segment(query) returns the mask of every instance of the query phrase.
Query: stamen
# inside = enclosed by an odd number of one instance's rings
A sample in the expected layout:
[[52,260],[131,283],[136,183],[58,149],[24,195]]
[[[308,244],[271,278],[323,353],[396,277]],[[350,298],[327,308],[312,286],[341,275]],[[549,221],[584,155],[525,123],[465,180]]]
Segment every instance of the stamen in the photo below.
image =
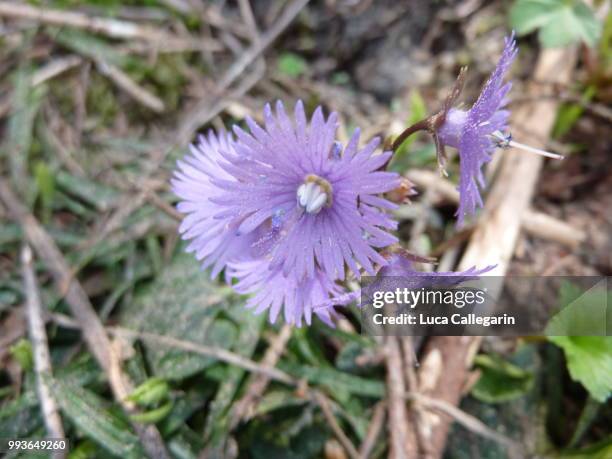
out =
[[276,231],[281,228],[283,222],[283,218],[285,213],[284,209],[277,209],[273,214],[271,221],[272,229],[274,231]]
[[332,192],[331,185],[324,179],[315,175],[308,175],[303,183],[298,187],[297,194],[297,199],[299,206],[303,208],[307,213],[316,214],[320,212],[322,208],[331,206],[332,198]]
[[331,148],[330,156],[332,160],[337,160],[341,159],[342,148],[342,144],[338,141],[335,141]]
[[550,158],[560,160],[564,159],[564,156],[550,152],[517,142],[513,140],[511,134],[505,135],[500,131],[495,131],[490,135],[498,141],[497,145],[502,148],[507,148],[511,147]]

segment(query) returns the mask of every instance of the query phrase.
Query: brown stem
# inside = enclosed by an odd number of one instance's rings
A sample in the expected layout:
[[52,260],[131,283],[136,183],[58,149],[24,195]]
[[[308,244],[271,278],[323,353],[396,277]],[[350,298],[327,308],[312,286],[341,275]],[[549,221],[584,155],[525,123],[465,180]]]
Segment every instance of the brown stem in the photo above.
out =
[[416,132],[424,130],[429,131],[430,127],[430,117],[420,121],[414,124],[403,131],[395,140],[392,145],[392,151],[396,152],[403,142],[411,135]]

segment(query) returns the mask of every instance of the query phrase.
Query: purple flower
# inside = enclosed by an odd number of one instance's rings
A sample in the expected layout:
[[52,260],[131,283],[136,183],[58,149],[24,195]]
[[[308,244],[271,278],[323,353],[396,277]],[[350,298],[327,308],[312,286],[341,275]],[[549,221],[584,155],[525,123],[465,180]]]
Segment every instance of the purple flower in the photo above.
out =
[[460,177],[459,181],[460,201],[457,212],[458,224],[461,225],[466,215],[475,213],[477,207],[482,207],[483,203],[480,194],[479,187],[485,186],[482,170],[483,165],[489,161],[494,150],[499,144],[508,123],[509,111],[504,109],[507,102],[506,96],[512,86],[510,82],[504,83],[504,77],[517,53],[516,43],[513,34],[505,39],[505,47],[499,62],[483,88],[477,100],[468,111],[452,108],[446,113],[445,121],[438,130],[439,139],[444,144],[458,149],[460,158]]
[[476,267],[472,267],[464,271],[428,272],[418,271],[414,269],[412,261],[400,253],[396,253],[391,256],[387,265],[381,268],[376,277],[400,277],[409,279],[413,285],[409,288],[435,287],[455,285],[465,281],[476,279],[480,275],[494,269],[496,265],[491,265],[481,269],[476,269]]
[[375,278],[370,279],[361,290],[345,293],[338,291],[331,297],[326,299],[314,308],[315,314],[333,313],[335,306],[345,306],[360,299],[362,295],[369,296],[375,291],[392,291],[399,287],[412,289],[450,287],[468,281],[477,279],[481,275],[494,269],[497,265],[491,265],[481,269],[472,267],[464,271],[430,272],[418,271],[414,269],[412,260],[401,253],[393,253],[388,258],[388,263],[379,270]]
[[213,277],[225,268],[226,280],[237,279],[233,286],[238,293],[253,294],[246,306],[260,312],[269,309],[271,321],[275,321],[282,311],[286,322],[296,324],[311,323],[313,312],[330,325],[333,310],[315,311],[313,306],[344,294],[344,289],[335,282],[344,279],[347,266],[358,276],[362,270],[374,274],[376,265],[387,264],[377,250],[397,242],[397,238],[388,232],[398,225],[387,212],[397,206],[380,196],[400,186],[399,174],[382,171],[390,157],[390,152],[376,153],[378,138],[359,149],[359,131],[355,132],[345,148],[335,140],[337,116],[333,113],[325,120],[321,107],[317,108],[308,124],[302,103],[296,103],[294,122],[290,119],[279,101],[274,114],[268,104],[264,112],[265,129],[250,119],[246,120],[250,134],[235,126],[236,139],[227,133],[202,135],[186,157],[178,163],[172,181],[172,189],[179,197],[178,210],[186,215],[179,229],[183,239],[191,241],[186,250],[194,252],[205,268],[211,266]]
[[360,271],[358,264],[367,272],[374,273],[374,263],[385,264],[385,260],[376,250],[398,241],[388,231],[396,228],[397,224],[385,211],[397,206],[378,196],[397,187],[400,183],[398,174],[378,170],[389,160],[390,152],[374,154],[380,140],[376,139],[358,149],[359,131],[354,134],[345,149],[335,139],[337,116],[334,112],[326,120],[320,107],[316,109],[309,125],[301,102],[297,102],[293,122],[287,115],[282,104],[277,102],[275,115],[268,104],[264,110],[265,128],[261,127],[250,118],[246,119],[250,134],[238,127],[234,128],[237,140],[232,151],[224,152],[224,161],[219,163],[225,174],[211,180],[212,184],[225,193],[209,197],[217,210],[212,219],[231,219],[229,223],[237,236],[247,235],[267,224],[269,229],[253,245],[261,257],[270,257],[269,269],[275,273],[278,268],[286,278],[290,275],[297,281],[314,278],[318,268],[330,279],[344,279],[346,264],[356,275]]
[[186,215],[178,229],[183,239],[191,241],[187,248],[187,252],[194,252],[197,259],[201,261],[203,269],[212,266],[211,276],[215,278],[231,259],[248,251],[255,239],[255,234],[239,235],[236,231],[236,223],[230,215],[220,218],[216,216],[225,209],[212,199],[225,195],[224,189],[214,184],[211,180],[222,178],[228,181],[236,180],[221,167],[224,155],[234,153],[234,141],[231,135],[224,132],[217,136],[212,130],[205,136],[199,136],[196,144],[190,145],[190,154],[186,155],[183,160],[177,162],[177,168],[171,181],[173,192],[181,199],[176,208]]

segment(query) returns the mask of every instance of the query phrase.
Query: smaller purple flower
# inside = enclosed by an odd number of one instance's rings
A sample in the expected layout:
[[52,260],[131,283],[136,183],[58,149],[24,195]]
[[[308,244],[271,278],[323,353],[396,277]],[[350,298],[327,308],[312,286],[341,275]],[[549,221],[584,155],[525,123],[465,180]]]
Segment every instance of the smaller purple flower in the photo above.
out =
[[366,295],[374,291],[392,291],[397,285],[395,278],[402,278],[400,284],[402,288],[409,288],[413,289],[449,287],[457,285],[470,280],[476,280],[481,275],[494,269],[497,265],[491,265],[481,269],[472,267],[464,271],[430,272],[418,271],[414,268],[412,257],[402,253],[392,253],[388,257],[388,263],[380,268],[375,278],[371,279],[363,289],[347,293],[335,292],[334,296],[320,303],[313,309],[317,315],[332,310],[337,306],[344,306],[360,300],[362,293]]
[[483,88],[477,100],[471,108],[466,111],[455,108],[450,108],[447,113],[443,124],[437,130],[441,143],[458,149],[460,158],[460,177],[459,182],[460,200],[459,207],[456,214],[458,218],[458,225],[462,224],[465,216],[475,213],[477,207],[483,206],[479,188],[486,186],[482,170],[483,165],[491,160],[491,155],[496,147],[500,146],[500,140],[506,140],[502,133],[506,131],[510,112],[504,108],[507,102],[506,96],[511,88],[511,82],[504,82],[504,78],[517,53],[516,42],[513,34],[505,39],[505,47],[499,62]]
[[466,281],[475,279],[479,276],[494,269],[497,265],[491,265],[478,270],[475,266],[463,271],[451,271],[427,272],[415,270],[413,264],[412,260],[400,253],[395,253],[390,256],[387,265],[381,268],[377,275],[379,277],[401,277],[413,280],[415,285],[411,288],[449,286],[458,284]]
[[563,159],[562,155],[549,152],[515,141],[507,130],[508,126],[509,111],[505,109],[507,102],[507,95],[511,88],[511,82],[505,82],[504,78],[517,53],[516,43],[513,32],[505,41],[505,46],[501,57],[496,67],[483,87],[477,100],[469,110],[453,108],[462,90],[467,68],[462,68],[454,86],[446,98],[440,111],[406,128],[393,142],[392,148],[395,152],[409,136],[419,131],[428,131],[435,142],[439,166],[443,174],[447,175],[445,170],[446,158],[445,147],[449,146],[458,149],[460,160],[460,175],[459,182],[460,200],[457,212],[458,226],[461,226],[466,215],[474,214],[477,208],[483,205],[480,191],[485,185],[482,167],[491,160],[491,156],[496,148],[514,148],[535,154],[555,159]]

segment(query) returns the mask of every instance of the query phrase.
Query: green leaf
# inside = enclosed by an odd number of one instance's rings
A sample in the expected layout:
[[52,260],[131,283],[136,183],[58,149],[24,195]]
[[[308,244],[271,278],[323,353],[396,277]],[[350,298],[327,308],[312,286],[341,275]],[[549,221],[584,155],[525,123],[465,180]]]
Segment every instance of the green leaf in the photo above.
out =
[[299,378],[303,378],[312,384],[317,384],[325,386],[335,394],[341,391],[349,394],[358,395],[376,398],[381,398],[385,396],[385,387],[384,383],[378,380],[368,379],[341,372],[333,368],[316,367],[286,363],[282,363],[278,366],[285,371]]
[[173,401],[168,401],[163,405],[158,408],[148,411],[141,413],[131,414],[131,419],[137,422],[147,424],[157,423],[163,419],[169,414],[171,410],[173,405]]
[[[242,308],[242,301],[237,299],[229,288],[216,285],[210,281],[208,273],[202,272],[196,260],[190,254],[180,254],[170,265],[166,267],[153,283],[136,295],[133,301],[121,309],[120,324],[125,327],[172,337],[200,344],[230,349],[237,338],[237,326],[228,320],[219,318],[219,314],[231,308]],[[147,353],[147,358],[155,375],[168,380],[179,380],[197,373],[216,362],[212,358],[172,348],[149,340],[144,343]],[[251,313],[241,310],[242,315]]]
[[[245,370],[233,366],[225,367],[226,373],[214,399],[210,405],[205,432],[205,438],[209,438],[211,443],[218,447],[228,434],[229,415],[232,403],[235,398],[239,385],[245,374]],[[244,357],[251,358],[259,340],[265,320],[265,314],[254,315],[238,306],[233,308],[228,311],[238,326],[238,335],[233,347],[233,351]]]
[[155,404],[166,398],[169,393],[169,388],[168,384],[163,378],[154,377],[149,379],[134,389],[126,399],[134,402],[140,406],[150,406]]
[[427,113],[426,104],[420,93],[417,89],[413,89],[410,94],[410,113],[408,121],[408,126],[415,123],[426,117]]
[[608,314],[612,306],[612,293],[605,291],[605,279],[584,292],[574,285],[562,284],[559,299],[562,309],[551,318],[545,330],[545,335],[550,336],[605,336],[612,328],[612,314]]
[[42,161],[38,161],[34,168],[34,172],[37,188],[43,203],[47,204],[52,202],[55,189],[55,183],[53,174],[46,163]]
[[612,457],[612,437],[608,436],[607,438],[585,448],[579,450],[565,451],[558,455],[556,459],[608,459]]
[[476,357],[475,364],[481,371],[481,376],[472,390],[471,394],[479,400],[488,403],[497,403],[509,401],[520,397],[524,395],[531,389],[533,382],[533,377],[531,373],[495,355],[485,355],[483,354]]
[[30,389],[24,391],[19,397],[14,400],[0,406],[0,435],[4,438],[21,438],[27,435],[42,424],[41,412],[38,406],[38,401],[36,393],[34,389]]
[[182,436],[178,435],[174,435],[168,443],[168,448],[172,455],[176,459],[198,459],[194,449],[198,447],[192,443],[194,442],[189,441]]
[[356,364],[356,358],[364,354],[364,348],[359,343],[353,342],[347,342],[340,350],[337,354],[335,364],[338,369],[345,372],[357,372],[361,370],[363,366]]
[[71,444],[71,450],[68,456],[68,459],[88,459],[96,456],[96,454],[98,451],[98,446],[93,442],[89,440],[85,440],[75,445]]
[[55,29],[55,33],[53,33],[53,37],[56,42],[80,55],[86,56],[94,59],[101,59],[112,64],[122,67],[126,66],[133,58],[119,52],[115,46],[113,46],[106,41],[92,34],[79,30],[65,28],[60,29]]
[[279,57],[277,65],[279,72],[290,77],[297,77],[301,75],[306,71],[307,67],[307,63],[305,59],[298,55],[290,52],[285,52]]
[[324,354],[324,352],[314,338],[313,333],[310,328],[297,328],[293,333],[291,342],[292,348],[294,348],[300,356],[302,360],[313,366],[325,366],[330,367],[331,365]]
[[601,26],[597,21],[590,9],[581,2],[578,2],[573,9],[570,5],[560,9],[551,17],[550,22],[541,28],[539,32],[539,41],[546,47],[562,47],[582,40],[589,46],[593,46],[597,43],[599,35],[601,31]]
[[510,26],[515,30],[518,35],[525,35],[547,24],[558,8],[563,6],[562,2],[555,0],[517,0],[513,5],[510,11]]
[[8,222],[4,222],[0,227],[0,246],[20,241],[22,236],[21,226]]
[[55,181],[54,176],[47,164],[42,161],[38,161],[34,168],[35,181],[43,211],[43,221],[46,222],[50,219],[55,191]]
[[112,454],[122,457],[142,457],[137,437],[131,431],[125,421],[119,418],[105,407],[105,401],[94,393],[76,385],[58,379],[48,378],[49,385],[61,409],[79,430],[83,431],[86,435]]
[[82,386],[86,386],[104,378],[98,365],[90,354],[86,353],[71,361],[68,365],[55,369],[54,372],[56,379],[65,380],[69,380],[73,385]]
[[603,27],[603,31],[601,35],[600,44],[600,54],[602,58],[603,62],[604,69],[609,67],[612,63],[612,14],[608,14]]
[[510,12],[510,25],[520,36],[539,29],[538,37],[542,45],[546,47],[560,47],[583,40],[589,46],[595,45],[601,32],[601,25],[595,17],[591,9],[580,0],[569,1],[553,0],[516,0]]
[[117,190],[93,181],[89,179],[72,175],[64,171],[60,170],[56,175],[57,186],[69,193],[94,206],[97,210],[104,211],[108,210],[117,203],[121,195]]
[[572,448],[578,445],[583,437],[598,417],[602,404],[591,397],[588,397],[579,417],[573,434],[568,444],[569,447]]
[[259,416],[266,414],[278,409],[303,405],[308,402],[303,398],[296,397],[294,393],[286,390],[270,390],[265,393],[257,405],[255,411],[254,415]]
[[[553,137],[557,139],[565,135],[575,124],[579,120],[584,111],[582,104],[572,103],[570,104],[563,104],[558,111],[553,130]],[[591,86],[586,89],[582,97],[583,102],[588,102],[593,98],[596,92],[595,86]]]
[[571,377],[582,384],[589,392],[593,398],[601,402],[605,402],[612,392],[612,349],[612,337],[608,336],[550,336],[549,340],[563,349]]
[[174,403],[171,411],[160,426],[160,431],[164,437],[173,436],[180,429],[184,426],[185,421],[197,411],[202,411],[204,405],[210,397],[211,386],[203,387],[198,385],[193,389],[182,393],[181,397],[177,397]]
[[577,1],[574,6],[573,13],[574,24],[579,28],[579,33],[586,44],[591,47],[596,45],[602,33],[602,24],[599,22],[591,8],[582,1]]
[[33,368],[33,352],[31,344],[27,339],[22,338],[16,343],[10,347],[10,352],[12,356],[17,362],[22,369],[26,371]]
[[157,274],[161,271],[163,262],[163,258],[161,248],[158,240],[155,235],[148,235],[145,240],[146,247],[153,267],[153,271]]
[[31,81],[32,71],[28,68],[20,68],[13,77],[14,87],[11,97],[11,113],[0,151],[3,155],[7,155],[12,179],[14,184],[20,191],[25,192],[27,183],[26,178],[26,168],[32,143],[34,120],[46,91],[44,85],[32,89]]

